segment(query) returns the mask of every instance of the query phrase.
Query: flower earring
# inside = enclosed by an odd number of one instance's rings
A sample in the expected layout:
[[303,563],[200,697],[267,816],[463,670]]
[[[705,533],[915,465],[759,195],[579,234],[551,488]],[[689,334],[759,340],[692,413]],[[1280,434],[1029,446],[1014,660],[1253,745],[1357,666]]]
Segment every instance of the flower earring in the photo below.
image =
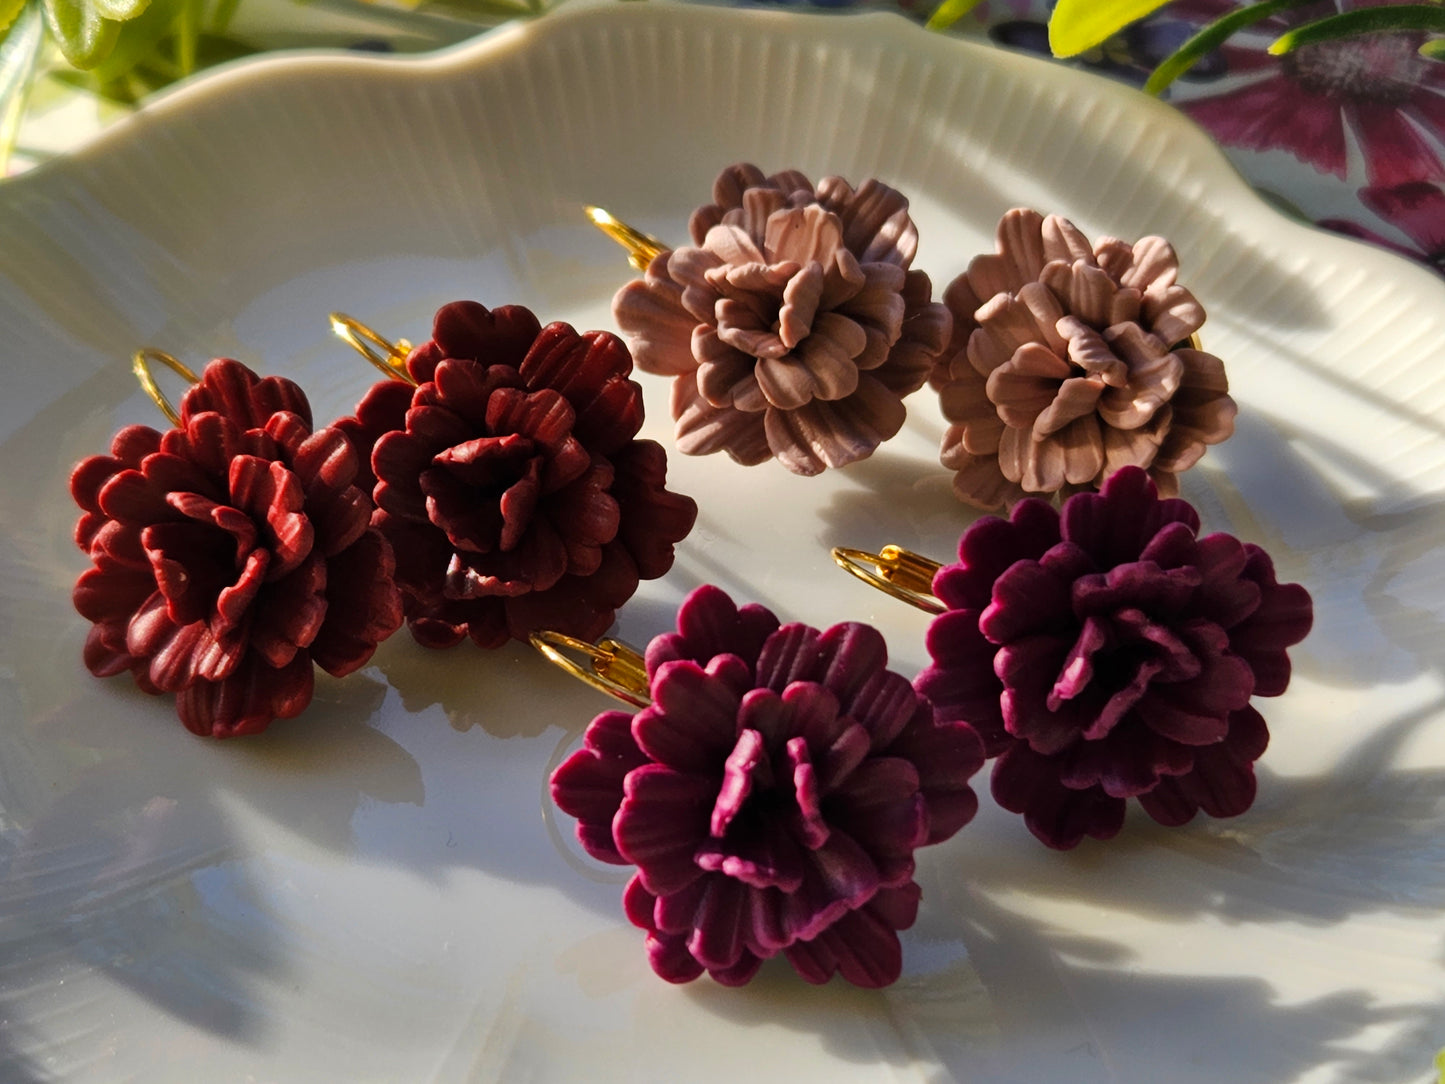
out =
[[1110,475],[1128,465],[1146,469],[1162,494],[1177,493],[1176,476],[1233,433],[1236,409],[1221,360],[1201,350],[1197,334],[1205,312],[1193,295],[1176,283],[1179,262],[1172,246],[1161,237],[1146,237],[1133,244],[1109,237],[1093,244],[1067,219],[1018,208],[1005,214],[997,229],[997,253],[980,255],[945,289],[944,300],[953,315],[953,338],[930,374],[949,425],[942,442],[941,462],[955,472],[954,487],[959,498],[982,509],[998,509],[1029,496],[1060,496],[1100,487]]
[[962,534],[958,563],[944,567],[892,546],[878,555],[836,549],[835,560],[854,575],[937,614],[925,641],[933,662],[914,683],[935,704],[941,720],[966,722],[979,733],[993,765],[990,788],[1000,806],[1023,815],[1031,832],[1051,848],[1072,849],[1086,835],[1105,840],[1118,833],[1130,797],[1161,825],[1180,826],[1201,810],[1214,818],[1239,815],[1253,803],[1256,787],[1253,764],[1265,751],[1269,730],[1250,697],[1282,695],[1292,673],[1286,649],[1305,638],[1313,622],[1310,595],[1300,584],[1278,584],[1270,557],[1259,547],[1221,533],[1198,537],[1199,516],[1185,500],[1160,498],[1144,470],[1129,466],[1112,475],[1100,492],[1074,495],[1057,510],[1037,498],[1016,503],[1009,520],[985,516]]
[[[897,932],[913,924],[921,892],[913,879],[915,848],[948,839],[973,817],[978,803],[968,781],[984,761],[981,743],[968,725],[936,719],[932,705],[901,676],[887,669],[886,644],[873,627],[851,622],[820,631],[801,624],[785,625],[759,604],[738,606],[719,588],[703,585],[688,596],[678,612],[677,631],[653,638],[644,655],[611,641],[593,646],[548,633],[534,634],[534,644],[582,678],[642,711],[607,711],[590,722],[581,748],[554,771],[550,790],[558,807],[578,819],[577,838],[593,858],[638,869],[623,894],[629,921],[647,932],[647,952],[654,971],[669,982],[690,982],[705,971],[725,986],[746,984],[765,960],[781,953],[808,982],[825,983],[835,972],[859,986],[880,987],[898,979],[902,964]],[[580,667],[558,648],[582,652],[590,664]]]
[[931,300],[931,282],[923,271],[910,270],[918,240],[904,195],[873,179],[854,189],[840,177],[828,177],[816,186],[797,170],[766,176],[754,165],[739,164],[722,171],[714,186],[713,202],[693,212],[689,227],[693,245],[670,249],[597,208],[587,209],[595,224],[628,248],[631,262],[646,276],[623,287],[612,302],[615,319],[632,346],[640,370],[673,377],[672,406],[678,449],[688,455],[724,451],[740,464],[755,465],[774,457],[791,472],[809,476],[865,458],[903,426],[903,398],[921,387],[950,338],[951,317],[944,306]]
[[436,311],[431,339],[413,349],[395,344],[341,313],[332,315],[333,328],[390,377],[369,390],[353,416],[336,423],[369,468],[376,507],[374,522],[396,551],[396,575],[412,635],[426,647],[446,647],[466,638],[492,649],[544,627],[591,640],[603,633],[642,579],[661,577],[674,561],[674,545],[688,534],[697,515],[694,501],[666,489],[666,455],[660,444],[635,438],[644,418],[640,387],[630,379],[631,359],[623,342],[607,332],[578,333],[564,322],[544,326],[524,307],[454,302]]
[[[260,377],[236,360],[213,360],[199,377],[171,355],[142,349],[132,364],[145,390],[175,427],[163,433],[142,425],[126,426],[113,438],[109,455],[89,456],[72,472],[69,490],[82,511],[74,537],[93,565],[76,580],[74,607],[93,624],[83,652],[87,669],[101,678],[129,671],[138,686],[149,694],[174,693],[181,722],[199,736],[227,737],[263,731],[273,719],[297,716],[312,699],[315,665],[338,677],[360,668],[402,620],[401,599],[394,583],[392,548],[371,524],[370,497],[354,485],[358,466],[347,439],[333,427],[313,431],[310,405],[298,386],[280,377]],[[177,411],[159,390],[149,369],[156,361],[192,383]]]

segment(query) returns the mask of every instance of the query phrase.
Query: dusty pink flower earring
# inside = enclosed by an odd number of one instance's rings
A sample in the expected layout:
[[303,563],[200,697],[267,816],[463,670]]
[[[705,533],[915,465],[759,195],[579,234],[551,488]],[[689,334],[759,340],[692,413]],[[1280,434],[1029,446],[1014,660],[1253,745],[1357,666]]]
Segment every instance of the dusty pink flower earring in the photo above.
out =
[[[978,802],[967,781],[983,763],[983,749],[970,726],[936,719],[931,703],[888,668],[883,637],[867,624],[846,623],[821,631],[799,624],[783,625],[761,605],[738,606],[719,588],[704,585],[690,594],[678,612],[677,631],[653,638],[643,657],[610,640],[595,646],[542,632],[532,641],[579,676],[642,710],[604,712],[588,726],[583,746],[553,773],[550,790],[559,808],[578,819],[577,837],[592,857],[637,869],[623,896],[627,917],[645,932],[652,968],[668,982],[690,982],[705,971],[723,985],[744,985],[767,958],[782,954],[806,981],[822,984],[835,973],[860,986],[877,987],[896,981],[903,966],[897,932],[912,925],[921,893],[913,878],[915,848],[948,839],[973,817]],[[570,661],[559,646],[590,657],[587,668]]]
[[[338,677],[360,668],[402,619],[390,545],[371,524],[371,499],[354,484],[358,464],[344,435],[334,428],[313,429],[309,403],[295,383],[276,377],[261,378],[236,360],[215,359],[199,377],[169,355],[141,350],[134,363],[144,386],[175,426],[164,432],[134,424],[117,433],[108,455],[91,456],[74,468],[69,487],[82,512],[74,537],[93,564],[74,585],[73,604],[93,624],[83,652],[87,669],[101,677],[129,671],[140,688],[152,694],[173,693],[184,726],[200,735],[227,737],[263,731],[273,719],[297,716],[312,699],[314,665]],[[156,388],[147,366],[157,359],[192,382],[177,412]]]
[[1023,815],[1030,830],[1051,848],[1072,849],[1087,835],[1107,840],[1121,829],[1127,799],[1135,799],[1154,820],[1169,826],[1184,824],[1200,811],[1217,818],[1239,815],[1253,803],[1256,787],[1253,764],[1265,750],[1269,731],[1250,698],[1283,694],[1292,673],[1286,649],[1304,639],[1312,624],[1311,597],[1300,584],[1278,584],[1270,557],[1257,546],[1220,533],[1199,537],[1198,513],[1184,500],[1161,498],[1142,468],[1124,467],[1097,492],[1075,495],[1058,510],[1038,499],[1020,501],[1008,520],[985,516],[962,534],[958,563],[942,567],[892,546],[877,554],[835,549],[835,559],[849,572],[939,614],[927,632],[932,663],[914,682],[946,721],[965,722],[977,731],[992,759],[991,791],[1000,806]]
[[491,649],[543,627],[590,639],[602,634],[641,580],[660,577],[673,565],[674,545],[689,533],[697,513],[692,499],[666,490],[666,452],[654,441],[635,439],[643,419],[641,390],[630,378],[632,361],[623,342],[607,332],[579,333],[561,321],[544,326],[525,307],[453,302],[436,311],[430,341],[405,350],[347,317],[333,313],[333,326],[388,374],[337,427],[349,438],[374,488],[375,524],[393,545],[412,636],[426,646],[445,648],[467,637]]
[[873,179],[855,189],[839,176],[815,184],[796,170],[767,176],[750,163],[725,168],[714,185],[713,202],[696,210],[690,220],[691,245],[668,249],[593,208],[593,220],[628,246],[645,277],[620,289],[613,302],[614,317],[633,350],[639,369],[673,378],[672,408],[678,449],[688,455],[724,451],[740,464],[753,465],[775,458],[794,474],[811,475],[865,458],[900,429],[906,414],[902,399],[921,387],[949,338],[951,319],[945,306],[932,301],[929,277],[911,267],[918,241],[904,195]]
[[950,425],[942,441],[941,462],[955,472],[954,489],[962,501],[993,510],[1033,495],[1048,497],[1095,489],[1125,466],[1143,467],[1166,496],[1177,493],[1176,475],[1196,463],[1208,447],[1232,435],[1236,406],[1230,395],[1222,361],[1190,341],[1204,321],[1204,309],[1176,280],[1179,264],[1172,246],[1160,237],[1146,237],[1132,244],[1109,237],[1092,244],[1068,219],[1018,208],[1005,214],[997,229],[997,252],[978,256],[945,290],[944,299],[954,318],[952,339],[930,376]]

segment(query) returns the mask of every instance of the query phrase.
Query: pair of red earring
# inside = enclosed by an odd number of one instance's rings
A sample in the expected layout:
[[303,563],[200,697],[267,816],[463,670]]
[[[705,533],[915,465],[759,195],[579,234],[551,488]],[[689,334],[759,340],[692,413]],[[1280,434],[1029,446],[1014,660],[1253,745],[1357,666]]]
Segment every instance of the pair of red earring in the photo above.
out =
[[[809,982],[825,982],[836,972],[860,986],[885,986],[901,973],[900,931],[912,924],[919,901],[913,851],[953,836],[977,811],[969,778],[992,757],[992,795],[1045,843],[1060,850],[1118,833],[1130,797],[1164,825],[1241,814],[1255,798],[1254,766],[1269,734],[1250,697],[1283,694],[1291,671],[1286,649],[1305,637],[1313,620],[1309,594],[1298,584],[1279,584],[1265,551],[1220,533],[1199,537],[1199,516],[1182,499],[1162,499],[1143,470],[1117,471],[1097,494],[1076,494],[1058,510],[1038,499],[1020,502],[1008,520],[986,516],[961,536],[958,563],[945,567],[892,546],[880,554],[835,549],[834,560],[855,575],[938,615],[926,634],[932,664],[911,682],[888,669],[884,638],[868,625],[850,623],[823,630],[784,624],[759,605],[738,607],[716,587],[700,587],[681,605],[676,631],[655,637],[642,655],[611,640],[593,645],[549,634],[533,635],[534,644],[569,670],[642,711],[602,713],[588,726],[583,746],[551,776],[557,806],[578,819],[577,837],[594,858],[638,869],[623,895],[627,916],[646,933],[653,970],[669,981],[688,982],[706,971],[725,985],[745,984],[765,960],[780,953]],[[560,649],[582,652],[591,662],[583,668]]]
[[[468,637],[488,649],[546,626],[591,639],[606,629],[642,579],[662,576],[697,515],[693,500],[666,490],[666,453],[654,442],[636,439],[644,411],[626,347],[609,332],[578,333],[562,322],[544,326],[525,308],[457,302],[437,311],[431,340],[406,354],[388,345],[387,380],[371,388],[353,416],[316,429],[305,393],[288,379],[258,376],[235,360],[215,360],[198,376],[169,356],[142,350],[135,359],[136,374],[175,426],[166,432],[135,424],[118,432],[107,455],[93,456],[74,468],[70,490],[83,511],[74,538],[92,562],[72,592],[75,607],[92,622],[83,661],[99,677],[128,671],[146,692],[174,694],[183,724],[198,734],[221,737],[259,732],[275,718],[296,716],[312,698],[314,664],[337,676],[355,671],[405,618],[418,642],[439,648]],[[148,373],[154,359],[193,382],[176,411]],[[335,322],[360,344],[360,326],[338,317]]]
[[815,184],[795,169],[768,175],[749,163],[723,169],[714,186],[713,202],[697,208],[688,224],[693,244],[673,249],[592,207],[592,221],[629,250],[632,264],[646,275],[617,292],[612,310],[641,370],[673,377],[672,406],[678,449],[690,455],[721,451],[748,466],[775,458],[790,471],[808,476],[864,458],[898,432],[905,418],[904,398],[930,383],[949,422],[939,455],[961,499],[982,509],[1000,509],[1028,496],[1061,496],[1098,487],[1125,465],[1145,468],[1165,495],[1176,493],[1175,476],[1232,433],[1235,411],[1222,361],[1198,348],[1204,309],[1177,280],[1179,258],[1164,238],[1090,240],[1067,219],[1018,208],[1004,215],[997,229],[997,252],[977,255],[934,302],[929,275],[912,267],[919,238],[903,193],[872,179],[855,189],[839,176]]

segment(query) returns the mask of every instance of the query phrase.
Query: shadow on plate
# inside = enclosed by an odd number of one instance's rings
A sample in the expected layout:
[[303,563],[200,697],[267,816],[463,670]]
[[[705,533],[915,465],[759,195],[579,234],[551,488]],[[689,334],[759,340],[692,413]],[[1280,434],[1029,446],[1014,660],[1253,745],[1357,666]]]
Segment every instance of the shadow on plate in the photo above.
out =
[[[1445,674],[1445,597],[1435,565],[1445,517],[1445,502],[1425,500],[1373,466],[1359,451],[1255,410],[1240,418],[1235,437],[1210,451],[1202,465],[1182,477],[1182,495],[1199,510],[1203,534],[1221,530],[1262,546],[1272,557],[1281,580],[1303,582],[1315,599],[1316,623],[1309,637],[1291,652],[1296,674],[1326,686],[1357,689],[1406,682],[1425,674]],[[829,545],[875,549],[891,541],[943,562],[955,562],[959,537],[982,514],[952,497],[950,473],[936,462],[891,452],[886,445],[872,457],[839,472],[857,487],[836,491],[818,513],[825,526],[819,549],[822,563]],[[837,572],[837,586],[870,607],[875,603],[903,606]],[[1368,496],[1345,499],[1337,489],[1346,482]],[[896,652],[913,653],[916,645],[895,644]]]
[[[992,899],[977,878],[939,890],[929,885],[919,923],[905,935],[905,957],[927,954],[898,984],[883,991],[862,991],[836,981],[822,988],[809,988],[783,964],[772,961],[749,987],[735,991],[699,982],[687,990],[696,1004],[743,1028],[782,1027],[814,1037],[829,1053],[859,1064],[904,1067],[937,1084],[958,1079],[990,1084],[1017,1081],[1121,1082],[1187,1084],[1276,1084],[1328,1066],[1333,1080],[1367,1079],[1385,1084],[1419,1080],[1433,1053],[1445,1016],[1436,1002],[1383,1005],[1363,989],[1346,989],[1306,1000],[1288,999],[1258,977],[1154,973],[1143,968],[1126,941],[1083,936],[1016,913]],[[1383,1031],[1391,1038],[1370,1050],[1351,1048],[1361,1037]]]

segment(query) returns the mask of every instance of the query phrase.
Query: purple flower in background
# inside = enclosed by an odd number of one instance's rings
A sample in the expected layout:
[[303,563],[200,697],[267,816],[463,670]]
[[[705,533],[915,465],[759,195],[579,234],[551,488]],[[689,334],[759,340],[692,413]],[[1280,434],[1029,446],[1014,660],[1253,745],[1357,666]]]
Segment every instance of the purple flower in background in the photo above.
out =
[[799,624],[784,625],[761,605],[736,606],[721,589],[705,585],[690,593],[678,613],[678,631],[656,637],[645,652],[653,704],[635,715],[609,710],[589,724],[584,745],[555,771],[550,784],[557,806],[578,819],[577,838],[600,861],[638,866],[623,899],[629,920],[648,932],[647,951],[654,970],[670,982],[689,982],[707,971],[721,984],[744,985],[767,958],[782,952],[805,981],[822,984],[836,972],[855,984],[875,988],[895,981],[902,967],[897,932],[913,923],[920,894],[913,879],[915,847],[946,840],[974,816],[978,800],[967,782],[984,760],[978,737],[964,722],[937,723],[932,707],[903,677],[886,669],[886,646],[876,629],[853,622],[821,631]]
[[1182,499],[1160,499],[1145,472],[1132,466],[1115,473],[1100,492],[1075,495],[1058,511],[1036,498],[1018,503],[1009,520],[989,516],[970,527],[960,540],[959,563],[941,569],[933,590],[949,608],[930,628],[926,642],[934,663],[915,682],[944,720],[970,723],[996,758],[990,788],[1000,806],[1023,815],[1031,832],[1051,848],[1072,849],[1087,835],[1106,840],[1119,832],[1129,797],[1163,825],[1183,825],[1200,810],[1219,818],[1243,813],[1256,796],[1253,763],[1267,747],[1268,730],[1249,698],[1283,694],[1291,674],[1286,649],[1304,638],[1312,625],[1312,601],[1303,586],[1277,583],[1271,560],[1261,548],[1221,533],[1198,538],[1198,514]]
[[[1207,93],[1179,104],[1223,144],[1255,150],[1281,149],[1321,171],[1344,179],[1348,174],[1350,142],[1358,144],[1369,185],[1388,187],[1412,182],[1445,180],[1445,167],[1438,145],[1445,128],[1445,66],[1422,58],[1417,51],[1425,35],[1418,32],[1379,33],[1303,47],[1281,58],[1266,53],[1267,46],[1291,27],[1336,13],[1336,4],[1322,3],[1281,12],[1232,37],[1220,52],[1231,76]],[[1179,0],[1169,10],[1203,25],[1238,6],[1225,0]],[[1343,3],[1344,10],[1374,5]]]
[[1445,191],[1440,186],[1423,182],[1415,182],[1391,187],[1370,187],[1359,190],[1360,201],[1367,207],[1409,237],[1414,243],[1414,248],[1385,237],[1356,223],[1344,220],[1324,220],[1320,225],[1382,246],[1424,262],[1438,271],[1445,272]]
[[[1318,225],[1386,247],[1441,270],[1441,217],[1428,218],[1429,192],[1411,187],[1445,184],[1445,65],[1417,55],[1425,35],[1418,32],[1379,33],[1303,47],[1281,58],[1267,53],[1268,46],[1288,29],[1345,11],[1377,6],[1386,0],[1323,0],[1284,11],[1236,32],[1223,46],[1200,59],[1169,92],[1175,105],[1203,126],[1222,146],[1249,153],[1283,151],[1289,158],[1232,156],[1252,184],[1306,208]],[[1069,63],[1136,85],[1195,31],[1244,5],[1231,0],[1174,0]],[[1032,4],[982,4],[970,14],[998,44],[1049,56],[1047,20],[1051,4],[1040,0]],[[1383,234],[1372,211],[1413,240]],[[1379,194],[1396,190],[1394,199]]]

